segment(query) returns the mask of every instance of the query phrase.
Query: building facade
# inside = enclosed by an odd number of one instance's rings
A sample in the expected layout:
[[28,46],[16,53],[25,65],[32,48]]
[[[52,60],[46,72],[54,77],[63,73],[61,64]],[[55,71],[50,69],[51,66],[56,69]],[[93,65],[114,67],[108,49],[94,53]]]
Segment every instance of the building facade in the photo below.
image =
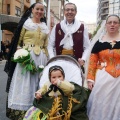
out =
[[[1,5],[2,9],[0,9],[1,10],[0,13],[7,16],[8,15],[20,17],[23,13],[30,5],[30,1],[28,0],[6,0],[2,1],[2,7]],[[5,29],[3,30],[2,31],[2,40],[6,42],[11,42],[12,36],[13,38],[13,33]],[[11,29],[13,29],[12,27]]]
[[88,23],[90,24],[86,24],[86,26],[88,30],[89,33],[93,34],[94,30],[95,32],[96,27],[96,23]]
[[[44,4],[45,8],[45,15],[50,19],[48,24],[50,25],[47,25],[51,27],[49,29],[51,30],[55,24],[57,24],[62,19],[61,16],[61,8],[64,8],[61,6],[63,6],[62,2],[67,0],[0,0],[0,14],[2,14],[8,16],[12,16],[21,17],[22,15],[26,10],[27,9],[31,6],[30,5],[36,2],[40,2]],[[13,36],[13,31],[11,32],[4,28],[5,29],[0,30],[0,36],[2,36],[0,40],[0,41],[4,40],[2,41],[11,41],[11,39]],[[50,4],[50,16],[48,16],[48,4]],[[0,27],[2,28],[4,27],[1,27],[1,23],[0,22]],[[12,30],[12,27],[11,28]]]
[[109,14],[118,14],[116,15],[120,16],[120,0],[109,0]]
[[55,24],[59,23],[63,18],[63,7],[64,3],[63,5],[62,0],[51,0],[50,3],[50,10],[51,12],[50,17],[51,17],[50,21],[51,19],[50,24],[52,25],[50,25],[52,30],[52,28],[53,28]]
[[98,0],[98,4],[97,15],[97,24],[100,24],[102,20],[105,20],[108,15],[111,14],[118,14],[116,15],[120,16],[120,0]]
[[98,0],[98,4],[97,15],[97,24],[100,24],[101,20],[105,20],[109,13],[109,0]]

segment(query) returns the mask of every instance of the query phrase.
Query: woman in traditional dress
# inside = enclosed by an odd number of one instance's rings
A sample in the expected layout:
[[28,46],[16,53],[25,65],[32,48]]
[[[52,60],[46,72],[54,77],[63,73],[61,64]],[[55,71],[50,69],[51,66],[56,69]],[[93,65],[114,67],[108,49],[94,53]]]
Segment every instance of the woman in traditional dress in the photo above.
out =
[[119,120],[120,118],[120,90],[119,92],[120,84],[120,35],[119,30],[120,24],[120,20],[119,16],[115,15],[109,15],[106,20],[106,25],[105,23],[106,30],[106,34],[101,37],[94,45],[92,49],[88,66],[88,75],[87,73],[88,88],[92,91],[89,98],[87,105],[87,111],[89,118],[89,120]]
[[[37,67],[40,65],[46,65],[48,58],[47,43],[48,45],[48,35],[49,31],[44,19],[44,6],[42,3],[38,2],[31,5],[31,6],[23,15],[17,27],[13,40],[8,58],[8,60],[5,67],[5,70],[8,74],[7,90],[8,94],[7,108],[6,112],[7,116],[8,117],[13,120],[22,120],[26,111],[32,106],[34,97],[34,92],[38,89],[39,81],[39,72],[36,72],[35,74],[31,74],[33,73],[27,71],[25,74],[21,74],[23,68],[19,63],[17,64],[11,61],[11,58],[16,51],[17,49],[21,49],[22,48],[30,50],[30,54],[32,59]],[[31,12],[33,17],[31,18],[30,19],[31,14]]]

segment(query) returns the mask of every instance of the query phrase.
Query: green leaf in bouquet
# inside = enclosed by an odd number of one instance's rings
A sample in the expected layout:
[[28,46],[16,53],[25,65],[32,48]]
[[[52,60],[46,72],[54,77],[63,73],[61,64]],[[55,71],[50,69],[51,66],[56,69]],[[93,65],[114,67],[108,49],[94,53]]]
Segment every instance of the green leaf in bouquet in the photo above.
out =
[[19,58],[15,59],[13,57],[10,59],[14,62],[21,63],[23,63],[23,65],[29,63],[30,61],[30,54],[26,55],[28,56],[17,57]]
[[30,64],[30,60],[32,59],[29,58],[27,59],[26,60],[22,62],[22,65]]
[[22,61],[20,57],[18,59],[14,59],[12,56],[11,61],[19,63],[23,63],[20,61]]
[[30,71],[32,71],[32,65],[30,64],[27,65],[27,70]]
[[23,58],[27,59],[30,59],[30,52],[28,55]]
[[38,71],[41,72],[44,70],[42,68],[38,68]]
[[39,66],[38,66],[37,70],[38,68],[38,72],[42,72],[44,68],[45,67],[41,65]]
[[11,60],[15,62],[20,63],[20,65],[24,68],[22,70],[22,74],[24,74],[28,71],[34,74],[34,73],[38,72],[38,69],[37,69],[35,64],[33,59],[32,61],[31,58],[30,53],[26,56],[21,56],[23,57],[20,56],[16,59],[15,60],[13,56],[11,59]]
[[18,59],[20,59],[20,63],[27,64],[25,63],[29,62],[30,58],[30,54],[26,55],[28,56],[24,56],[20,58]]
[[27,70],[27,66],[25,66],[22,70],[22,74],[25,74]]
[[29,71],[33,73],[38,72],[33,68],[32,64],[29,64],[25,65],[25,66],[22,71],[22,74],[25,74],[26,71]]
[[38,72],[37,68],[34,66],[33,67],[33,73]]

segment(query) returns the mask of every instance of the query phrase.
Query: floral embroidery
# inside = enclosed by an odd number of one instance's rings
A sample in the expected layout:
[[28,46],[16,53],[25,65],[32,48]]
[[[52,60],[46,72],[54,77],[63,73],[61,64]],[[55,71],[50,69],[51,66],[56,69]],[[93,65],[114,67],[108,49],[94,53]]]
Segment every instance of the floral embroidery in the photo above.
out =
[[[94,54],[92,53],[90,57],[90,62],[88,63],[90,63],[88,68],[88,72],[87,79],[90,79],[95,80],[95,77],[97,69],[101,69],[105,68],[105,71],[109,73],[111,76],[116,77],[120,76],[120,60],[119,58],[120,54],[120,50],[116,49],[111,49],[113,50],[106,49],[108,50],[104,50],[98,53]],[[112,52],[109,52],[110,51]]]

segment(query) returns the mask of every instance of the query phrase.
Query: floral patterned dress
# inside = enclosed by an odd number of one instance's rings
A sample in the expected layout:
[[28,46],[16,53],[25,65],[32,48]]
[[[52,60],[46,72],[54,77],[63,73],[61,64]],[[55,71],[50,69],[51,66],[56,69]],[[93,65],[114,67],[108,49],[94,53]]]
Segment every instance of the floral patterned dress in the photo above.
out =
[[108,42],[100,40],[96,42],[92,50],[92,52],[90,57],[90,61],[88,70],[88,74],[87,78],[90,80],[93,80],[95,83],[91,93],[87,104],[87,108],[88,112],[89,120],[119,120],[120,118],[120,77],[120,40],[117,40]]

